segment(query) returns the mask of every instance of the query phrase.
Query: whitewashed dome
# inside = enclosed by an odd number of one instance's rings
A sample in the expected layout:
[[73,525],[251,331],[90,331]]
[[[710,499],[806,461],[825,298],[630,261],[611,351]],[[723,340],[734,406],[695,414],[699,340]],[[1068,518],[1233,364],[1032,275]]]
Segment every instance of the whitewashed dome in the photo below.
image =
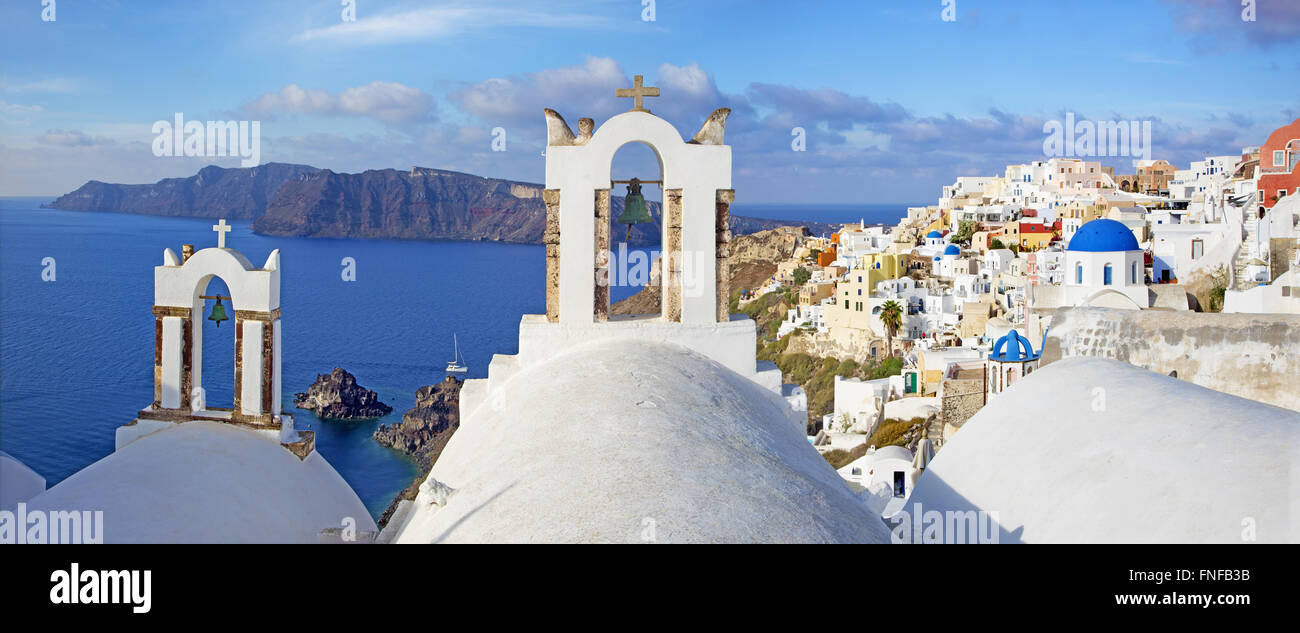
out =
[[1044,366],[992,399],[947,442],[918,481],[907,506],[932,510],[997,512],[1003,542],[1166,543],[1242,543],[1253,533],[1258,542],[1300,542],[1300,470],[1292,466],[1300,452],[1300,413],[1218,392],[1111,359],[1069,358]]
[[888,532],[791,422],[780,397],[712,360],[674,344],[619,341],[589,343],[518,373],[465,418],[433,469],[405,522],[397,527],[396,542],[888,542]]
[[46,482],[44,478],[19,460],[0,450],[0,510],[13,510],[17,505],[45,491]]
[[342,528],[345,517],[353,518],[358,532],[375,532],[374,521],[356,494],[326,460],[316,451],[301,461],[272,438],[252,430],[215,422],[188,422],[141,437],[78,472],[28,502],[28,511],[103,511],[104,543],[313,543],[321,541],[321,530]]

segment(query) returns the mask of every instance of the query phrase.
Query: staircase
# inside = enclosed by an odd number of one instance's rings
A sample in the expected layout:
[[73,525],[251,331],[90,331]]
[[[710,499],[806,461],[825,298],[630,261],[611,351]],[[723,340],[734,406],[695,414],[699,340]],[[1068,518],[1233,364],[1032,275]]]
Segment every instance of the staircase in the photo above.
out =
[[1256,286],[1258,282],[1248,277],[1246,268],[1250,261],[1256,258],[1256,250],[1259,220],[1248,219],[1243,222],[1243,241],[1233,258],[1233,290],[1242,291]]
[[1246,290],[1256,286],[1258,282],[1248,277],[1246,268],[1251,260],[1256,258],[1256,250],[1258,242],[1258,230],[1259,224],[1262,220],[1254,219],[1256,206],[1256,199],[1253,193],[1241,207],[1227,207],[1224,212],[1231,214],[1238,214],[1235,218],[1241,225],[1243,239],[1232,260],[1232,279],[1230,284],[1233,290],[1240,291]]

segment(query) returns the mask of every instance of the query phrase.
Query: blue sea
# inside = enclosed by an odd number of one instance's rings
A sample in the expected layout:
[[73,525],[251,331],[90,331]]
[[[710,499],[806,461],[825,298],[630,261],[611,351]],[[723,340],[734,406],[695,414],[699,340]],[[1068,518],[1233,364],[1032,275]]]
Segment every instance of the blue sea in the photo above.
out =
[[759,218],[798,221],[812,221],[832,223],[853,223],[864,221],[868,224],[895,224],[905,216],[907,207],[923,206],[934,203],[869,203],[847,204],[779,204],[775,203],[749,204],[737,201],[731,208],[731,212],[737,215]]
[[[283,408],[293,413],[298,427],[315,430],[318,450],[350,484],[376,517],[419,472],[409,457],[375,443],[370,434],[381,423],[395,424],[412,405],[417,388],[443,380],[455,333],[472,378],[485,377],[491,355],[516,353],[520,315],[544,313],[544,252],[541,246],[475,242],[287,238],[255,235],[247,222],[234,222],[226,242],[259,266],[274,248],[281,249],[283,328]],[[39,209],[48,199],[0,197],[0,447],[43,475],[51,486],[113,451],[114,431],[152,401],[153,389],[153,267],[162,264],[164,247],[179,253],[184,242],[203,248],[217,245],[211,220]],[[353,423],[322,421],[292,405],[293,395],[336,366],[345,368],[395,410],[383,419]],[[209,405],[228,406],[233,402],[233,320],[221,327],[204,320],[203,380]],[[827,208],[752,205],[736,212],[772,218],[851,222],[904,214],[906,204],[863,216],[870,204]],[[356,282],[344,282],[341,273],[345,256],[356,260]],[[633,294],[637,287],[613,287],[613,301]],[[54,281],[43,280],[46,258],[53,258]],[[218,279],[206,294],[226,293]]]

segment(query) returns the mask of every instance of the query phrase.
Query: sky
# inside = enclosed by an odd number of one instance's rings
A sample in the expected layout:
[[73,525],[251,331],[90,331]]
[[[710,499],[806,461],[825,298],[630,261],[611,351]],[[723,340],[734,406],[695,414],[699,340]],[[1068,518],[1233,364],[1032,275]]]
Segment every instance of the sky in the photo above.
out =
[[[1044,124],[1063,120],[1149,122],[1151,155],[1179,164],[1263,144],[1269,132],[1300,117],[1300,0],[879,0],[783,2],[760,0],[482,0],[459,2],[354,0],[242,1],[0,0],[0,196],[60,195],[90,180],[139,184],[192,175],[205,164],[239,167],[240,157],[156,156],[158,120],[258,122],[261,162],[301,163],[342,172],[422,166],[532,182],[544,179],[545,107],[557,109],[575,130],[580,116],[602,121],[632,106],[613,94],[639,73],[662,93],[645,104],[689,138],[716,107],[732,108],[725,141],[732,146],[737,203],[931,203],[958,176],[1001,175],[1005,165],[1046,159]],[[647,148],[628,146],[615,157],[616,178],[656,170]],[[1121,173],[1133,172],[1131,155],[1098,157]]]

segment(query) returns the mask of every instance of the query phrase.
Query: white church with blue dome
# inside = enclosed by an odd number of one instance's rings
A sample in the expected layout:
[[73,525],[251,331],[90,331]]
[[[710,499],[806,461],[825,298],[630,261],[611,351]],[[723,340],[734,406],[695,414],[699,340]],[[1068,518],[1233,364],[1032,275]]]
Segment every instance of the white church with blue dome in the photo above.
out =
[[990,396],[1000,393],[1012,384],[1036,370],[1039,365],[1041,348],[1036,352],[1029,340],[1018,331],[1014,329],[996,340],[987,359],[987,378],[986,393]]
[[945,279],[952,279],[955,275],[955,264],[961,253],[960,247],[955,244],[949,244],[932,257],[932,268],[931,272],[932,276]]
[[1065,279],[1063,305],[1084,305],[1130,309],[1145,309],[1151,306],[1150,292],[1145,282],[1145,266],[1144,253],[1132,231],[1124,224],[1115,220],[1103,218],[1086,222],[1073,236],[1066,249],[1064,275]]

